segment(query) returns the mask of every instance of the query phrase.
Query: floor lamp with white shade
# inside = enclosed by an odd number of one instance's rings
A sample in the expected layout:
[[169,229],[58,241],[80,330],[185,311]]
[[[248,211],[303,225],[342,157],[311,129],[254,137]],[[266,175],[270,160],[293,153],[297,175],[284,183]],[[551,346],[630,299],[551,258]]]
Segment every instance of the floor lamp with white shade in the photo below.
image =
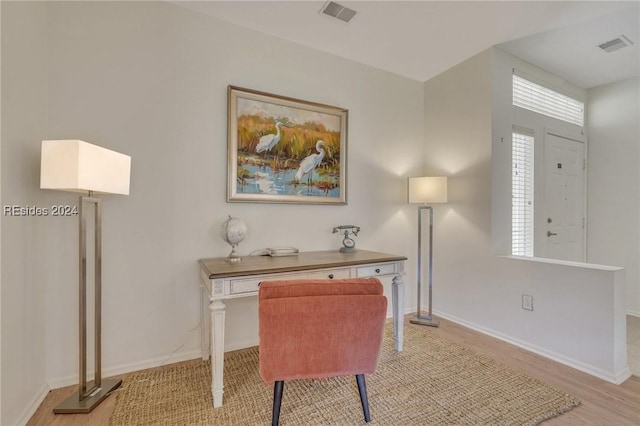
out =
[[[419,203],[424,204],[418,207],[418,262],[417,299],[417,311],[416,318],[410,319],[410,323],[435,327],[439,327],[439,321],[432,317],[432,283],[433,261],[433,207],[427,204],[436,203],[447,203],[447,177],[410,177],[408,180],[408,203]],[[422,293],[422,210],[429,209],[429,242],[428,265],[428,315],[424,316],[421,311]]]
[[[75,192],[81,193],[77,210],[79,223],[79,390],[55,408],[54,413],[65,414],[90,412],[115,389],[121,385],[122,381],[118,379],[101,379],[101,304],[102,282],[101,278],[102,262],[101,239],[102,235],[101,219],[102,217],[101,198],[95,197],[95,193],[129,195],[129,189],[131,157],[126,155],[78,140],[46,140],[42,142],[41,157],[41,188]],[[93,264],[94,278],[94,379],[92,385],[88,387],[87,376],[87,225],[87,208],[93,204],[94,234]]]

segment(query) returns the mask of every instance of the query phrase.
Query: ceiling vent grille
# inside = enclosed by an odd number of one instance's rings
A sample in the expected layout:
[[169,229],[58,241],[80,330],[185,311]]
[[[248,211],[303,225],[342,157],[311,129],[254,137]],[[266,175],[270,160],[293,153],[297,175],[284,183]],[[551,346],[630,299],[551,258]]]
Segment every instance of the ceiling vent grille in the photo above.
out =
[[357,12],[354,10],[343,6],[339,4],[332,1],[326,2],[321,11],[321,13],[325,14],[332,17],[336,18],[345,22],[349,22],[353,18]]
[[601,49],[608,53],[618,50],[633,44],[633,43],[630,39],[623,35],[614,39],[601,44],[599,46]]

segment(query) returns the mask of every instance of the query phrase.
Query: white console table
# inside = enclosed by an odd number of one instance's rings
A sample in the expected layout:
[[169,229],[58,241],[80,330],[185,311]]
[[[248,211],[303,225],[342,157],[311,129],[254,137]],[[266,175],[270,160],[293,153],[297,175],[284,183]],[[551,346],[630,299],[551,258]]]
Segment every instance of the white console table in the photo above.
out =
[[[201,292],[202,354],[204,360],[211,354],[213,406],[218,407],[222,406],[223,396],[223,371],[224,353],[225,307],[224,300],[243,297],[256,296],[258,292],[258,285],[261,281],[297,279],[334,279],[393,276],[392,287],[392,297],[395,349],[402,352],[403,342],[404,285],[402,278],[406,257],[361,250],[351,253],[341,253],[337,251],[326,251],[303,252],[296,256],[278,257],[261,256],[243,257],[241,262],[230,263],[224,258],[199,259]],[[205,313],[207,301],[211,319],[208,321]]]

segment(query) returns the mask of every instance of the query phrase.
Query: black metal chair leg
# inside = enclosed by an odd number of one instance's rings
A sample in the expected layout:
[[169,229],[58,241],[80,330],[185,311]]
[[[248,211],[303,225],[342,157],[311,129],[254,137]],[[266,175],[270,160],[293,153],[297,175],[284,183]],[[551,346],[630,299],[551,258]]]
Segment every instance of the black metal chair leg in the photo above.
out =
[[274,397],[273,401],[272,422],[272,426],[278,426],[279,421],[280,409],[282,400],[284,384],[284,381],[276,381],[274,385]]
[[366,385],[365,378],[364,374],[356,375],[356,379],[360,396],[361,401],[364,415],[365,422],[370,422],[371,418],[370,417],[369,407],[367,395]]

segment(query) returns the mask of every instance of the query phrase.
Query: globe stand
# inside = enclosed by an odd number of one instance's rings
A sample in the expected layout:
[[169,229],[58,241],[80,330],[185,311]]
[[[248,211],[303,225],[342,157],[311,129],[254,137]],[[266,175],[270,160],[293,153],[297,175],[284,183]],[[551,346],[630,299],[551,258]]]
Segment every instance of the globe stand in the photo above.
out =
[[242,258],[241,257],[236,251],[236,246],[238,245],[232,245],[232,249],[231,253],[227,256],[226,261],[231,262],[241,262]]

